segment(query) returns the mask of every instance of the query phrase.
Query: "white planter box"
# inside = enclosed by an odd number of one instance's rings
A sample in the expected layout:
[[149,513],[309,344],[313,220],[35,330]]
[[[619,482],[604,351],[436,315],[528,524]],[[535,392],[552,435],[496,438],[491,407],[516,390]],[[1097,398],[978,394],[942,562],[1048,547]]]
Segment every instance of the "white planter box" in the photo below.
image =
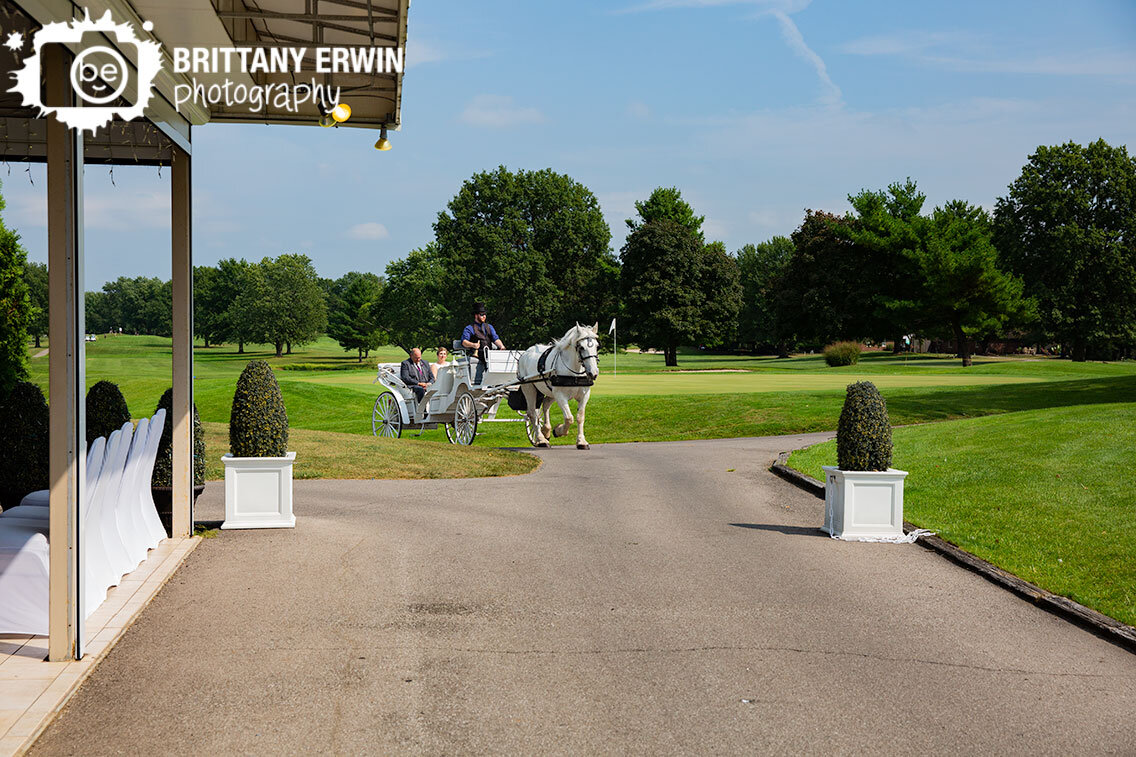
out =
[[221,529],[290,528],[295,527],[295,518],[292,509],[292,473],[295,452],[288,452],[285,457],[234,457],[228,453],[221,458],[225,466],[225,519]]
[[893,539],[903,536],[903,486],[907,472],[894,469],[883,471],[845,471],[833,466],[824,466],[826,512],[823,530],[836,537],[850,540]]

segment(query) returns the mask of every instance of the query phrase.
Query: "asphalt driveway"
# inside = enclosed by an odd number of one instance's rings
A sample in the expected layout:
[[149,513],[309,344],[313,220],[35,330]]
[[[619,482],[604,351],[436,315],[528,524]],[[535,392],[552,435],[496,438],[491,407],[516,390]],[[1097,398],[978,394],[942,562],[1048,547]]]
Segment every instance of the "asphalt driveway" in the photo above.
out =
[[[296,481],[294,530],[226,532],[201,544],[36,744],[32,754],[769,753],[1083,753],[1136,751],[1136,656],[1046,613],[918,546],[835,542],[819,533],[823,503],[766,472],[777,452],[804,444],[815,436],[595,446],[588,453],[565,447],[541,451],[545,465],[526,477],[457,481]],[[199,505],[199,518],[221,518],[222,485],[210,484]]]

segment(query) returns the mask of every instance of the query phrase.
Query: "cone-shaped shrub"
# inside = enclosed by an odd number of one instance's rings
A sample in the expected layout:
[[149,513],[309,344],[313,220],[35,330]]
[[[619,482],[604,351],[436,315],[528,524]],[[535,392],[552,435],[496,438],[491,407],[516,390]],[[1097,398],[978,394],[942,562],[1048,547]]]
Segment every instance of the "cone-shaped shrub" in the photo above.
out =
[[[172,487],[172,387],[164,392],[154,411],[164,409],[166,413],[163,429],[152,477],[152,486],[161,487]],[[197,409],[194,403],[192,420],[193,426],[193,482],[195,486],[205,484],[205,444],[203,430]]]
[[852,384],[847,387],[846,397],[839,420],[837,435],[837,454],[838,466],[841,470],[854,471],[886,471],[890,468],[892,452],[892,438],[886,404],[875,385],[866,381]]
[[280,388],[271,367],[265,361],[250,361],[238,379],[230,416],[230,452],[235,457],[282,457],[286,455],[288,436],[288,419]]
[[86,408],[86,439],[88,446],[99,437],[109,437],[112,432],[121,428],[127,422],[132,420],[125,400],[118,386],[111,381],[101,380],[92,386],[88,391],[85,402]]
[[6,509],[16,506],[25,495],[33,491],[47,488],[49,483],[49,410],[43,394],[37,385],[27,382],[17,382],[5,397],[0,400],[0,507]]

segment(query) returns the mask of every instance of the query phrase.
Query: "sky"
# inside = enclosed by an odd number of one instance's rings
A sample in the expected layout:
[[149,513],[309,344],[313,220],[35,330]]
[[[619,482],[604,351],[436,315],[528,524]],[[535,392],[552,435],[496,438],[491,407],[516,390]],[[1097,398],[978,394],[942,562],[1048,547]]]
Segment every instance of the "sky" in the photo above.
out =
[[[353,270],[381,273],[389,262],[432,240],[434,220],[471,174],[501,166],[566,173],[595,192],[612,231],[612,249],[618,253],[635,203],[658,186],[675,186],[702,216],[707,238],[724,241],[730,250],[792,232],[809,208],[845,213],[848,194],[912,177],[928,197],[926,209],[958,197],[991,209],[1038,145],[1104,140],[1136,149],[1136,2],[1115,1],[848,2],[840,0],[622,0],[565,2],[413,0],[409,14],[401,131],[390,135],[394,150],[374,151],[374,130],[218,124],[193,129],[193,262],[202,266],[229,257],[256,259],[292,251],[308,254],[321,275],[335,278]],[[89,166],[85,173],[87,289],[123,275],[169,277],[169,172],[154,168]],[[43,167],[0,163],[5,222],[20,231],[31,260],[46,261],[46,180]]]

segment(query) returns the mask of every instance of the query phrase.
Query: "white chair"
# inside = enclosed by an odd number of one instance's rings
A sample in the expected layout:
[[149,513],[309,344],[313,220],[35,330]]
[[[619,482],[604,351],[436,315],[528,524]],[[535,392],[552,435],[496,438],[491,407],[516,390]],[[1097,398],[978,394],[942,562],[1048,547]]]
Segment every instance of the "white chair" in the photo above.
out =
[[[48,633],[49,570],[49,552],[46,523],[41,519],[28,519],[15,514],[19,507],[3,513],[8,516],[0,521],[0,633],[14,633],[44,635]],[[100,437],[93,442],[88,452],[85,492],[88,503],[101,476],[107,440]],[[84,613],[88,618],[105,598],[106,588],[98,577],[87,581],[89,570],[84,570]],[[47,508],[28,507],[29,511]],[[88,555],[83,564],[90,564]]]
[[119,491],[113,507],[115,521],[131,565],[131,570],[145,560],[149,548],[148,539],[140,519],[140,514],[135,506],[140,470],[143,464],[152,423],[150,419],[141,419],[136,427]]
[[120,430],[120,439],[113,458],[108,462],[106,472],[101,476],[89,518],[82,524],[85,530],[86,542],[101,540],[112,576],[110,586],[117,585],[121,577],[135,568],[137,563],[131,564],[127,549],[118,526],[116,513],[117,505],[122,493],[122,483],[126,473],[126,465],[130,450],[134,428],[132,422],[126,422]]
[[[101,604],[109,587],[116,585],[124,571],[120,569],[128,562],[114,523],[106,524],[106,510],[103,505],[110,492],[117,490],[111,479],[120,478],[131,436],[123,432],[129,424],[124,424],[124,428],[113,432],[105,444],[106,451],[97,477],[88,476],[86,488],[87,500],[80,522],[83,563],[83,582],[86,588],[84,596],[97,598],[95,605]],[[49,528],[48,508],[31,505],[22,505],[12,509],[10,517],[0,521],[0,528],[8,524],[38,530],[46,538]],[[27,514],[17,513],[21,510],[27,510]]]
[[166,413],[165,409],[159,409],[151,419],[150,432],[145,448],[146,454],[142,465],[139,470],[136,502],[134,503],[148,538],[148,548],[156,548],[161,541],[168,537],[157,513],[152,493],[151,482],[159,445],[163,431]]

